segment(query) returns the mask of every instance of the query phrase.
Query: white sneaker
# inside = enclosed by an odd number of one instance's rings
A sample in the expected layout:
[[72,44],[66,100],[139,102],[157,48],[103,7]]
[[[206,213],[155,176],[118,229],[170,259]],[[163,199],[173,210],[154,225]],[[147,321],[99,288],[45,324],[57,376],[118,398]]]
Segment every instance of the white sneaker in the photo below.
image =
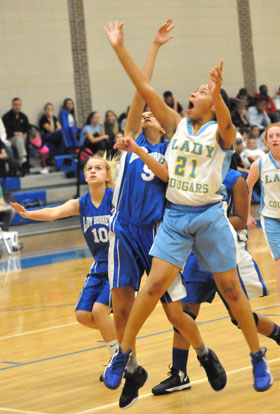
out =
[[49,172],[48,168],[47,167],[43,168],[40,172],[42,174],[48,174]]

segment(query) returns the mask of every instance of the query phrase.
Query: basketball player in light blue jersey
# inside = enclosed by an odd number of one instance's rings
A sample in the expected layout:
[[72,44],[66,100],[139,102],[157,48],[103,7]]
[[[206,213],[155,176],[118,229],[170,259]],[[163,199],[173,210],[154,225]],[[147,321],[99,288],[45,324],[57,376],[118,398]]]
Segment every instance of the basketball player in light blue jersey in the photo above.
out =
[[[244,178],[241,173],[230,168],[223,182],[227,191],[227,197],[226,201],[228,205],[227,212],[230,221],[237,232],[238,242],[238,258],[237,267],[241,285],[248,298],[261,297],[268,295],[268,291],[255,261],[247,250],[247,241],[248,237],[246,228],[248,212],[248,189]],[[186,284],[187,296],[181,301],[184,311],[188,313],[195,319],[198,315],[200,309],[200,305],[204,302],[211,303],[218,292],[212,273],[205,270],[200,269],[195,255],[191,253],[186,262],[183,273],[183,277]],[[187,366],[189,346],[179,332],[174,329],[172,357],[172,364],[168,378],[163,381],[152,389],[153,395],[162,395],[190,388],[191,384],[187,374]],[[272,339],[280,346],[280,327],[263,314],[253,312],[254,317],[258,332]],[[238,325],[226,302],[224,302],[230,314],[233,325]]]
[[[151,267],[152,257],[148,254],[154,241],[157,224],[163,215],[165,200],[166,183],[158,178],[153,173],[136,153],[123,152],[121,156],[121,165],[118,179],[115,190],[113,203],[116,208],[111,220],[111,229],[109,253],[109,278],[112,291],[114,318],[118,340],[122,342],[123,334],[129,314],[135,298],[135,291],[138,291],[141,277],[144,271],[148,274]],[[179,273],[168,290],[161,295],[164,309],[168,317],[172,316],[171,322],[189,339],[195,348],[202,364],[207,360],[207,367],[212,369],[209,375],[209,381],[214,389],[222,389],[226,384],[226,375],[215,354],[211,351],[213,358],[209,364],[208,357],[210,352],[203,343],[196,325],[191,318],[183,313],[179,300],[185,296],[186,292]],[[125,134],[130,135],[136,147],[150,159],[161,165],[166,161],[164,156],[167,146],[167,142],[162,140],[163,129],[151,112],[142,112],[145,103],[137,91],[130,108],[126,125]],[[126,366],[125,377],[125,383],[120,397],[119,404],[121,408],[127,408],[136,402],[139,390],[147,380],[149,374],[137,363],[134,340],[132,347],[133,351]],[[150,78],[156,55],[160,45],[165,43],[171,38],[170,34],[172,19],[170,19],[158,31],[145,64],[145,70]],[[117,384],[106,382],[106,369],[104,375],[104,383],[109,388],[117,388],[121,383],[122,375]]]
[[[280,297],[280,123],[269,125],[266,129],[265,138],[265,142],[269,149],[269,153],[252,164],[247,179],[247,183],[250,191],[249,194],[249,205],[251,204],[252,190],[255,183],[260,179],[261,187],[261,207],[260,211],[261,215],[261,224],[270,247],[271,253],[276,263],[276,281],[278,293]],[[251,228],[256,227],[256,222],[250,214],[248,220],[248,227]]]
[[110,315],[112,309],[111,307],[110,290],[108,278],[108,258],[109,236],[109,223],[112,207],[113,189],[109,187],[113,185],[113,177],[111,163],[104,159],[96,156],[88,159],[85,165],[84,170],[85,179],[89,186],[89,191],[78,199],[72,199],[60,206],[28,211],[21,205],[17,203],[11,203],[11,206],[23,217],[40,221],[50,221],[74,215],[80,215],[81,226],[85,240],[94,259],[95,260],[87,276],[75,310],[77,322],[88,327],[99,330],[109,352],[110,359],[114,353],[117,343],[115,330],[113,321]]
[[236,270],[236,252],[234,232],[223,210],[220,188],[228,167],[227,162],[227,153],[231,151],[236,135],[236,130],[232,123],[229,111],[221,97],[222,73],[223,61],[211,70],[208,83],[199,87],[190,97],[187,110],[187,118],[181,119],[178,114],[164,103],[160,95],[152,88],[149,79],[135,63],[125,48],[123,40],[123,22],[109,27],[110,33],[118,34],[118,41],[111,43],[122,65],[155,116],[168,134],[174,134],[168,147],[166,155],[168,170],[164,165],[158,164],[169,181],[166,196],[168,203],[154,243],[150,253],[153,257],[152,268],[146,283],[134,302],[120,347],[111,361],[111,366],[104,371],[108,381],[118,383],[137,334],[163,294],[171,285],[192,249],[196,254],[202,267],[212,272],[219,290],[229,305],[247,341],[253,366],[254,385],[255,391],[264,391],[270,388],[273,382],[265,356],[266,348],[260,348],[256,327],[248,300],[241,287]]

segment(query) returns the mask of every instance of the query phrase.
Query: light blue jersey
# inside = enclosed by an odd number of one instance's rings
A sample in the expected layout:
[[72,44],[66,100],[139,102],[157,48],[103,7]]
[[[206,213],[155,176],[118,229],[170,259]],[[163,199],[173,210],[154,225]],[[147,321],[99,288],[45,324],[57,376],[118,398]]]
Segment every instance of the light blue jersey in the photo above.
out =
[[107,187],[102,201],[98,208],[94,206],[91,200],[90,193],[88,192],[79,198],[79,203],[81,226],[87,244],[95,261],[90,271],[90,274],[106,273],[108,270],[108,258],[109,236],[109,225],[112,206],[113,190]]
[[[136,154],[132,153],[123,153],[122,155],[120,172],[114,195],[114,205],[116,209],[112,223],[114,231],[114,221],[118,216],[135,225],[152,227],[154,223],[158,221],[162,218],[165,204],[165,198],[166,184],[156,177],[152,172]],[[144,134],[140,134],[135,142],[156,160],[162,163],[165,161],[165,153],[167,148],[168,142],[164,142],[153,145],[145,138]]]

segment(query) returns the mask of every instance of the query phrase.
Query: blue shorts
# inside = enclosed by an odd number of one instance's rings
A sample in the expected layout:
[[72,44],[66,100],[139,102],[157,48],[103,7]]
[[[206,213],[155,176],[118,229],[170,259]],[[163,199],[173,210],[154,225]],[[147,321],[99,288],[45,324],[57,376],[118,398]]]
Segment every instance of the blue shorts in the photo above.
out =
[[225,214],[223,203],[216,203],[216,204],[198,207],[169,204],[165,210],[163,221],[160,225],[152,248],[150,254],[168,262],[179,268],[182,268],[192,249],[195,253],[201,268],[216,273],[232,270],[236,267],[236,235]]
[[109,258],[108,270],[109,280],[111,288],[120,287],[133,287],[135,291],[139,291],[140,281],[145,270],[148,275],[151,268],[152,258],[149,254],[150,249],[154,241],[156,230],[156,226],[150,227],[141,227],[128,222],[124,219],[118,217],[114,222],[114,232],[110,232],[108,260]]
[[[215,281],[211,272],[200,270],[195,254],[191,253],[186,262],[183,273],[183,278],[186,285],[187,295],[182,301],[184,303],[201,303],[206,302],[211,303],[218,292]],[[268,296],[268,291],[260,273],[258,266],[250,254],[245,247],[246,243],[242,242],[238,242],[239,255],[239,259],[237,267],[237,272],[241,286],[244,292],[249,299],[256,297]],[[222,299],[227,308],[229,307],[221,295]]]
[[261,224],[263,229],[265,233],[266,238],[270,247],[271,253],[274,259],[275,260],[279,258],[280,258],[280,219],[265,217],[266,216],[261,216]]
[[107,272],[106,274],[101,274],[97,275],[89,274],[87,276],[82,290],[75,309],[76,311],[79,310],[91,312],[94,304],[96,302],[112,307],[110,289]]

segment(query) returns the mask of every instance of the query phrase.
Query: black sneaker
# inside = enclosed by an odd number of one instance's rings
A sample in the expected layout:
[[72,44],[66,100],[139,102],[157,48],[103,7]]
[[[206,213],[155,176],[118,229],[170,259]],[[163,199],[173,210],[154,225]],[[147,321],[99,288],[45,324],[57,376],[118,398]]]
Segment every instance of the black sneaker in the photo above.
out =
[[125,409],[130,407],[135,404],[138,398],[138,391],[146,382],[148,378],[148,374],[144,368],[139,365],[132,374],[126,371],[124,375],[125,383],[120,397],[119,404],[120,408]]
[[198,360],[205,370],[208,378],[208,380],[211,386],[215,391],[219,391],[226,387],[227,380],[226,373],[218,358],[214,352],[210,349],[208,349],[209,353],[201,357],[197,356]]
[[152,393],[155,395],[162,395],[174,392],[175,391],[182,391],[182,390],[191,388],[191,384],[188,376],[186,375],[181,371],[175,368],[171,367],[169,374],[168,372],[169,377],[156,386],[152,388]]

